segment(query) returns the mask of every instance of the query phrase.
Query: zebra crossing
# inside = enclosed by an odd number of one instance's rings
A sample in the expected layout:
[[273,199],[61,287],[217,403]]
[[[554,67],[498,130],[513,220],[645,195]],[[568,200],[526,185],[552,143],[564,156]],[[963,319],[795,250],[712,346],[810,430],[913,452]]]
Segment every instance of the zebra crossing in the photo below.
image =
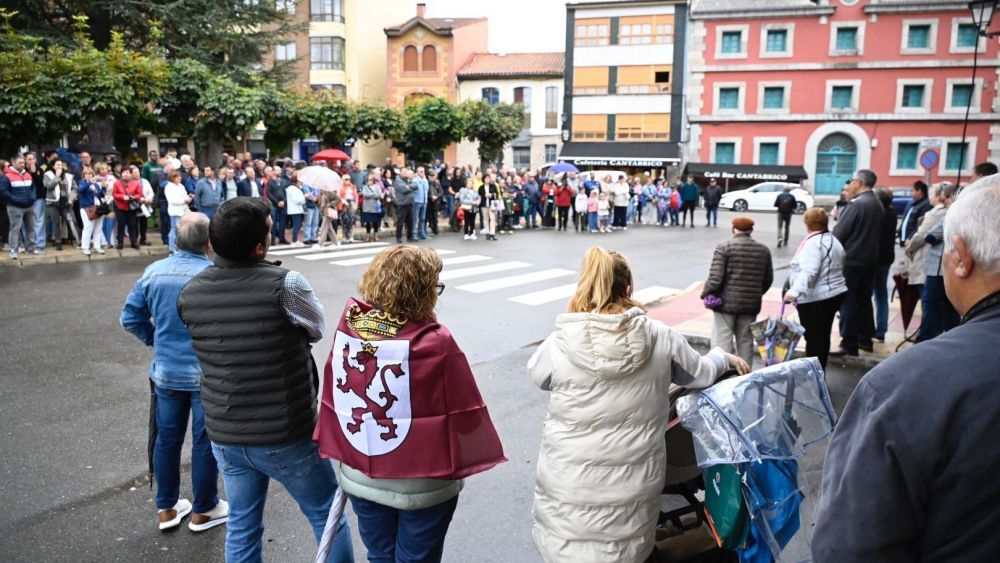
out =
[[[537,269],[536,265],[525,261],[501,259],[486,255],[473,253],[466,254],[448,249],[435,249],[441,255],[444,268],[439,278],[443,282],[457,281],[456,290],[479,295],[512,290],[526,290],[525,293],[506,297],[506,301],[532,307],[544,305],[555,302],[564,302],[576,292],[575,270],[563,268],[551,268]],[[368,265],[376,255],[391,244],[387,242],[366,242],[324,247],[274,248],[269,251],[268,258],[292,259],[313,262],[325,262],[332,266],[347,268]],[[639,289],[632,296],[641,303],[651,303],[681,292],[675,289],[655,285]],[[540,284],[552,284],[556,285],[539,289]]]

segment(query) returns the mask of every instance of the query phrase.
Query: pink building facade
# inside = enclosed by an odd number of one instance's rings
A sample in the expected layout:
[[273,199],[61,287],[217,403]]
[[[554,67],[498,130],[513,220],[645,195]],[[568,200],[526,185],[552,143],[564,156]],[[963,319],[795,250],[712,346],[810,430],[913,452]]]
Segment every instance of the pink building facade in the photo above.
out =
[[[689,137],[685,155],[690,163],[741,165],[749,170],[801,166],[807,179],[802,183],[818,195],[837,195],[856,169],[869,168],[878,174],[880,186],[908,186],[918,179],[927,179],[919,157],[930,148],[937,151],[940,163],[931,171],[931,181],[955,181],[960,169],[967,179],[974,164],[987,160],[1000,163],[1000,98],[996,95],[1000,74],[1000,41],[978,35],[965,1],[935,0],[773,0],[699,0],[692,6],[688,98]],[[967,106],[971,106],[963,151],[962,135]],[[743,180],[733,178],[737,187],[752,184],[753,173]],[[978,55],[978,73],[972,81],[973,57]],[[1000,27],[997,16],[990,30]]]

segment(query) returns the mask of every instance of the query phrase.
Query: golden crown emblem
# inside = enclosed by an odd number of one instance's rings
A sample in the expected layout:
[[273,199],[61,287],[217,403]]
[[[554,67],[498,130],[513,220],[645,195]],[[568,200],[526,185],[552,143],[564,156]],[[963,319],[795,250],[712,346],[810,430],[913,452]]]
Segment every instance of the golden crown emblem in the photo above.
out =
[[364,342],[362,346],[362,351],[370,355],[375,356],[379,348],[375,346],[368,342]]
[[346,316],[347,323],[353,331],[366,340],[382,340],[395,338],[400,330],[406,325],[407,319],[394,316],[381,310],[371,310],[363,313],[358,305],[352,304],[348,310]]

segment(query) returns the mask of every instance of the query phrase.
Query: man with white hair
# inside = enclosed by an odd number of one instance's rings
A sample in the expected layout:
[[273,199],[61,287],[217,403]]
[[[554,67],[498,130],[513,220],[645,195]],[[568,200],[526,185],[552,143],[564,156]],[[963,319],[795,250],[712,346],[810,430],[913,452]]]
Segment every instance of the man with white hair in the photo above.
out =
[[1000,482],[995,475],[1000,459],[996,436],[1000,423],[1000,402],[996,401],[1000,377],[1000,213],[1000,175],[992,175],[969,185],[950,209],[944,235],[943,275],[948,298],[962,316],[959,327],[908,349],[879,364],[862,379],[847,404],[828,449],[812,548],[815,562],[994,561],[1000,550]]

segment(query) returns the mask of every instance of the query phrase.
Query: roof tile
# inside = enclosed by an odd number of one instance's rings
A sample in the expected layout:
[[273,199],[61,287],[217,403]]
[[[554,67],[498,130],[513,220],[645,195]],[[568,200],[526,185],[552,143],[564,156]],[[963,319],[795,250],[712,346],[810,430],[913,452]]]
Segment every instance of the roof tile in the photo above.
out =
[[507,54],[485,53],[478,53],[456,74],[460,78],[491,77],[558,76],[562,76],[564,71],[564,53],[511,53]]

